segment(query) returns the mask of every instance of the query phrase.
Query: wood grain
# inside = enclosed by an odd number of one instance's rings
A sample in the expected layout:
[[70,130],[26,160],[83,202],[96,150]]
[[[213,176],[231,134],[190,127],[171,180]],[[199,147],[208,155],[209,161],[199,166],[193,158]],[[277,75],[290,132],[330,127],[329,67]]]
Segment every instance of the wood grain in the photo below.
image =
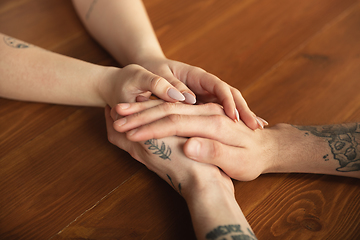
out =
[[[264,0],[222,1],[209,0],[189,1],[143,0],[167,57],[202,67],[241,90],[253,111],[273,124],[284,122],[295,124],[326,124],[360,120],[360,0],[338,0],[268,1]],[[170,186],[124,152],[107,142],[103,109],[20,102],[0,98],[0,239],[195,239],[188,210],[184,201]],[[360,180],[350,178],[307,174],[286,174],[265,174],[250,182],[234,181],[237,200],[259,239],[360,239]],[[119,65],[90,36],[80,22],[69,0],[21,0],[17,1],[3,0],[0,4],[0,32],[26,41],[52,51],[94,63],[105,65]]]

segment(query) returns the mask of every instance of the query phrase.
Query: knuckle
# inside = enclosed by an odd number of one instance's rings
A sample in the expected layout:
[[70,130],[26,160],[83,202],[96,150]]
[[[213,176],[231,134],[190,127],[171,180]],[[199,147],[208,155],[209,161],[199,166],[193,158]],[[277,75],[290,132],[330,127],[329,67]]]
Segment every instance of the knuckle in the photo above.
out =
[[220,145],[217,141],[211,141],[211,149],[210,154],[209,154],[211,158],[215,160],[217,159],[221,159],[223,154],[222,153],[222,149]]
[[224,113],[224,111],[222,107],[220,107],[222,106],[216,103],[208,103],[206,104],[205,104],[208,109],[207,110],[212,113],[220,115],[223,115]]
[[130,64],[126,66],[122,69],[125,69],[131,71],[135,71],[135,72],[143,70],[144,69],[140,66],[135,64]]
[[157,88],[157,87],[163,79],[163,78],[160,77],[156,75],[151,75],[150,78],[150,87],[152,90]]
[[223,129],[227,124],[226,122],[228,119],[229,118],[223,115],[211,115],[213,116],[209,116],[211,121],[214,125],[215,128],[218,129]]
[[231,87],[231,91],[234,93],[239,94],[237,95],[242,96],[241,92],[237,89],[233,87]]
[[167,117],[170,122],[174,124],[178,123],[181,119],[183,117],[179,114],[172,114]]
[[174,111],[176,107],[176,103],[164,102],[166,103],[161,104],[161,106],[160,107],[163,112],[168,113],[172,112]]
[[206,71],[202,68],[198,67],[194,67],[194,71],[205,73]]

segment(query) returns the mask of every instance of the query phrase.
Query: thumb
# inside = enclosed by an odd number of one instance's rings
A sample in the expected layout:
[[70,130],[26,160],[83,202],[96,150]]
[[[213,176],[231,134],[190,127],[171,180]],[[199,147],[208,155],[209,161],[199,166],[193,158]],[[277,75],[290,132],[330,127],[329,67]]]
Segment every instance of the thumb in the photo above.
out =
[[170,102],[183,101],[185,100],[185,96],[175,87],[165,79],[148,71],[146,77],[146,81],[144,81],[144,78],[137,78],[137,82],[136,83],[138,88],[143,91],[149,91],[151,92],[158,97],[166,101]]
[[210,164],[216,165],[220,167],[218,163],[221,163],[221,159],[226,159],[227,155],[226,151],[223,151],[224,147],[222,143],[218,142],[218,141],[205,138],[193,137],[195,138],[191,138],[185,143],[184,148],[184,152],[187,157],[193,160]]

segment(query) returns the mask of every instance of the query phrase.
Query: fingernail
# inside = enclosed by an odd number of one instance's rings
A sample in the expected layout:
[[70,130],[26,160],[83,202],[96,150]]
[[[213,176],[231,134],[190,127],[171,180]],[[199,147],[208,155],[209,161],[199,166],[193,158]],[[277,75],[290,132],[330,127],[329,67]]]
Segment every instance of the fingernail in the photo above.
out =
[[129,136],[131,136],[135,134],[138,130],[139,129],[134,129],[130,131],[126,134]]
[[199,141],[195,140],[192,140],[188,147],[188,151],[187,151],[189,156],[188,157],[192,159],[197,159],[197,157],[198,157],[200,153],[200,149],[201,145]]
[[257,118],[254,119],[256,120],[258,124],[261,129],[264,129],[264,126],[262,122]]
[[264,126],[270,125],[269,124],[267,121],[260,117],[257,117],[259,120],[263,122]]
[[122,104],[118,104],[121,109],[126,109],[130,108],[130,104],[128,103],[120,103]]
[[235,112],[236,118],[239,123],[240,119],[240,118],[238,110],[235,108]]
[[115,122],[116,125],[119,126],[119,127],[124,125],[127,121],[127,119],[125,118],[121,118],[123,119],[120,119],[116,121]]
[[194,104],[196,103],[196,99],[192,94],[185,92],[182,93],[185,98],[185,102],[190,104]]
[[169,97],[173,98],[174,99],[180,101],[184,101],[185,99],[184,95],[183,95],[177,90],[173,88],[170,88],[167,93]]

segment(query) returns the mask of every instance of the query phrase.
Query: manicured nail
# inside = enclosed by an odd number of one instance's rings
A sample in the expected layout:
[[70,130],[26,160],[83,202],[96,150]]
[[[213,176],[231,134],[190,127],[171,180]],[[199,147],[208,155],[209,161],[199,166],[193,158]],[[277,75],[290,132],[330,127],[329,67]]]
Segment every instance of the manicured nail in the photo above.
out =
[[115,122],[116,125],[119,126],[119,127],[124,125],[127,121],[127,119],[126,118],[122,118],[116,121]]
[[185,102],[190,104],[194,104],[196,103],[196,99],[192,94],[185,92],[182,93],[185,98]]
[[183,95],[177,90],[173,88],[170,88],[167,92],[168,96],[176,100],[180,101],[184,101],[185,99],[184,95]]
[[264,126],[268,126],[269,124],[267,121],[260,117],[257,117],[259,120],[263,122]]
[[134,129],[130,131],[126,134],[129,136],[131,136],[135,134],[138,130],[139,129]]
[[263,125],[262,121],[261,121],[257,118],[254,119],[256,120],[258,124],[261,129],[264,129],[264,125]]
[[239,123],[240,119],[240,118],[238,110],[235,108],[236,121],[237,120]]
[[201,145],[199,141],[195,140],[191,140],[191,145],[190,143],[187,150],[188,154],[188,157],[192,159],[196,160],[200,153],[200,151]]
[[120,103],[122,104],[118,104],[121,109],[126,109],[130,108],[130,104],[128,103]]

